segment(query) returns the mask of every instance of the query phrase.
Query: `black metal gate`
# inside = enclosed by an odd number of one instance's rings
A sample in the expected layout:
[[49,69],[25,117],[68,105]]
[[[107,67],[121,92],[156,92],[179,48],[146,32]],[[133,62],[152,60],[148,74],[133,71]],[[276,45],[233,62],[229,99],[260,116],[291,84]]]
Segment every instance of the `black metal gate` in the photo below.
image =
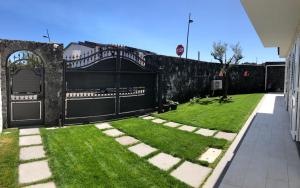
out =
[[136,53],[125,48],[117,47],[111,47],[104,50],[100,48],[88,54],[78,57],[68,57],[66,61],[67,68],[65,77],[66,81],[66,90],[65,115],[67,123],[82,122],[89,122],[106,119],[114,118],[142,113],[149,110],[153,110],[157,106],[156,97],[156,92],[157,72],[150,66],[146,65],[144,59]]
[[44,91],[43,87],[44,79],[44,70],[43,63],[40,57],[29,51],[18,51],[9,56],[7,63],[7,75],[8,116],[8,121],[10,126],[31,125],[39,124],[43,124],[44,120],[44,112],[43,108],[44,104]]

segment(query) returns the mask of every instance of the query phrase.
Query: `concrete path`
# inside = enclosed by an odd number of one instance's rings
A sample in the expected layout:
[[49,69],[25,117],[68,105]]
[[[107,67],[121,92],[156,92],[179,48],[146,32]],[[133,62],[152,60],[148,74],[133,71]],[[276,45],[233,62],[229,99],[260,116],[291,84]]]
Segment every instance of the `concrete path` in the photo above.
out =
[[[180,165],[170,172],[170,175],[192,187],[196,188],[200,186],[208,176],[212,170],[211,168],[205,167],[198,164],[192,163],[166,153],[160,152],[156,154],[159,150],[142,142],[135,138],[130,136],[126,136],[124,133],[113,127],[107,123],[102,123],[94,125],[99,129],[106,135],[112,137],[119,143],[124,146],[128,146],[128,150],[134,153],[140,157],[146,158],[149,163],[164,171],[169,171],[174,166],[179,164]],[[141,118],[148,120],[155,120],[150,116],[144,116]],[[160,120],[155,123],[163,123],[166,121],[160,121]],[[108,134],[113,132],[119,134]],[[183,162],[182,165],[178,163]],[[176,124],[172,124],[172,126]]]
[[300,160],[297,149],[296,144],[292,141],[289,130],[290,122],[288,113],[285,109],[284,99],[282,95],[271,94],[267,94],[254,120],[250,126],[228,169],[224,176],[220,178],[219,188],[300,188]]
[[[19,185],[25,185],[31,185],[27,187],[46,188],[55,188],[54,182],[49,182],[45,183],[44,181],[52,177],[52,174],[49,167],[45,152],[43,148],[42,141],[40,134],[39,128],[31,128],[27,129],[20,129],[19,132],[20,137],[19,139],[20,153],[19,160],[20,158],[20,163],[18,171],[19,175]],[[39,184],[40,181],[44,182]]]
[[201,128],[193,126],[180,124],[175,122],[169,122],[166,120],[161,119],[150,116],[141,116],[140,118],[144,119],[145,120],[150,120],[154,123],[159,124],[163,124],[161,125],[165,126],[178,129],[179,130],[193,133],[198,134],[203,136],[212,137],[220,139],[224,139],[228,141],[233,141],[237,134],[235,133],[229,133],[220,131]]

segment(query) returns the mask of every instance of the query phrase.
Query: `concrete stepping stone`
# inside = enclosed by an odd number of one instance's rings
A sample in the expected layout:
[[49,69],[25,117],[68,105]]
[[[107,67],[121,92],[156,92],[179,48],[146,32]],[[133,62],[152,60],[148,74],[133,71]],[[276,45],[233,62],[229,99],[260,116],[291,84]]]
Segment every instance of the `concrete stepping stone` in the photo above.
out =
[[116,141],[122,145],[130,145],[135,144],[139,142],[140,141],[132,137],[128,136],[121,136],[123,137],[116,138]]
[[180,162],[181,159],[165,153],[160,153],[149,159],[148,160],[151,164],[161,169],[166,171],[168,170],[175,165]]
[[30,183],[36,182],[42,180],[50,178],[52,175],[48,165],[48,161],[46,160],[42,160],[44,161],[37,161],[28,163],[24,163],[19,165],[19,184]]
[[230,141],[234,140],[234,139],[237,134],[235,133],[220,132],[219,132],[214,136],[215,138],[224,139]]
[[148,116],[150,115],[143,115],[139,116],[139,118],[143,118]]
[[181,124],[174,122],[168,122],[163,124],[165,126],[167,126],[173,128],[175,128],[181,125]]
[[126,134],[122,132],[117,129],[110,129],[102,132],[104,133],[104,134],[111,137],[117,137],[125,135]]
[[178,167],[178,168],[171,172],[171,175],[176,178],[189,185],[192,187],[199,187],[212,170],[211,168],[206,167],[196,164],[186,161],[185,162]]
[[29,160],[42,158],[46,157],[45,152],[43,148],[43,146],[32,146],[28,147],[24,147],[20,149],[20,160]]
[[142,143],[135,145],[128,148],[130,151],[136,154],[141,157],[147,156],[148,155],[156,151],[157,151],[157,149],[143,143]]
[[53,130],[61,128],[59,127],[49,127],[45,129],[49,130]]
[[98,123],[94,125],[96,126],[96,127],[101,130],[106,129],[114,128],[108,123]]
[[222,152],[222,150],[213,148],[209,148],[207,151],[200,156],[199,160],[203,161],[207,161],[208,163],[212,163],[219,157]]
[[32,136],[23,136],[19,138],[19,145],[22,146],[37,145],[38,145],[42,144],[42,140],[40,135],[36,135]]
[[167,121],[162,119],[156,118],[158,119],[153,119],[152,122],[155,123],[160,124],[165,122]]
[[212,136],[218,131],[214,130],[213,130],[201,128],[202,129],[200,129],[194,133],[199,134],[203,136]]
[[182,126],[181,125],[178,129],[183,131],[192,132],[198,128],[196,127],[185,125]]
[[151,116],[147,116],[142,118],[145,120],[151,120],[156,118]]
[[19,135],[22,136],[29,135],[33,135],[40,134],[39,128],[29,128],[27,129],[20,129],[19,131]]
[[56,187],[54,183],[55,182],[46,182],[48,183],[37,184],[29,186],[23,187],[26,188],[56,188]]

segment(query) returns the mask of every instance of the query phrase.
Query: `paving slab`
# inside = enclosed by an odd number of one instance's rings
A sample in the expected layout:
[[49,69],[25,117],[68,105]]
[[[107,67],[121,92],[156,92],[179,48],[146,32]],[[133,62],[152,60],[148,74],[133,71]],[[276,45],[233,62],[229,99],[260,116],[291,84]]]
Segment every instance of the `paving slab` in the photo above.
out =
[[29,128],[27,129],[21,129],[19,130],[19,134],[20,136],[29,135],[33,135],[40,134],[39,128]]
[[110,129],[102,132],[108,136],[113,137],[117,137],[125,135],[126,134],[122,132],[117,129]]
[[201,128],[201,129],[198,130],[194,133],[202,135],[203,136],[212,136],[218,131],[214,130],[213,130]]
[[37,145],[38,145],[42,144],[42,140],[40,135],[35,135],[31,136],[23,136],[19,138],[19,145],[22,146]]
[[156,155],[149,159],[148,160],[150,163],[159,168],[166,171],[168,170],[175,165],[180,162],[181,159],[165,153],[160,153]]
[[99,123],[95,124],[96,127],[101,130],[113,128],[109,123]]
[[55,182],[46,182],[48,183],[37,184],[29,186],[23,187],[26,188],[56,188],[56,187],[54,183]]
[[128,148],[130,151],[136,154],[141,157],[147,156],[148,155],[156,151],[157,151],[157,149],[143,143],[142,143],[135,145]]
[[42,158],[46,157],[45,152],[43,148],[43,146],[32,146],[28,147],[24,147],[20,149],[20,160],[29,160]]
[[212,170],[211,168],[206,167],[196,164],[186,161],[185,162],[178,167],[178,168],[171,172],[171,175],[176,178],[189,185],[192,187],[199,187]]
[[187,125],[183,125],[184,126],[180,126],[178,129],[183,131],[192,132],[198,128],[191,126]]
[[[227,170],[224,174],[224,177],[220,183],[221,187],[225,184],[234,185],[245,188],[253,188],[262,187],[267,188],[271,187],[274,188],[279,187],[300,188],[300,162],[296,144],[292,139],[290,132],[290,117],[285,107],[285,100],[283,95],[273,94],[265,94],[263,101],[260,105],[259,109],[261,109],[251,123],[240,146],[236,149],[235,154]],[[294,174],[292,169],[290,167],[296,168],[298,172]],[[268,110],[271,105],[273,109]],[[239,160],[243,158],[247,160]]]
[[123,137],[116,138],[116,141],[122,145],[130,145],[135,144],[139,142],[140,141],[130,136],[121,136]]
[[158,119],[153,119],[152,122],[155,123],[159,124],[164,123],[167,121],[162,119],[156,118]]
[[234,139],[237,134],[235,133],[220,132],[219,132],[214,136],[215,138],[224,139],[230,141],[234,140]]
[[199,160],[203,161],[207,161],[208,163],[212,163],[219,157],[222,152],[222,150],[221,149],[209,148],[207,151],[200,156]]
[[49,127],[45,129],[49,130],[53,130],[61,128],[59,127]]
[[38,181],[50,178],[52,175],[50,169],[48,165],[48,161],[46,160],[42,160],[44,161],[37,161],[28,163],[24,163],[19,165],[19,182],[20,184],[37,182]]
[[175,128],[181,125],[181,124],[174,122],[169,122],[165,123],[162,125],[170,127]]
[[156,118],[151,116],[147,116],[142,118],[145,120],[151,120]]

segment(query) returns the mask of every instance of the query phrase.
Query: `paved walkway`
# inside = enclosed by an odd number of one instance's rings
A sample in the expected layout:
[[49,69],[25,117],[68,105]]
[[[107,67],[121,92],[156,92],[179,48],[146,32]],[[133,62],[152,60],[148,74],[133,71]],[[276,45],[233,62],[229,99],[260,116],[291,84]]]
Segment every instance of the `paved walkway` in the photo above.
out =
[[291,138],[289,130],[289,116],[285,108],[284,99],[282,95],[271,94],[267,94],[256,116],[244,138],[220,184],[220,188],[300,188],[300,161],[296,145]]
[[167,120],[159,119],[161,118],[156,118],[152,116],[144,115],[146,116],[141,116],[139,117],[145,120],[150,120],[154,123],[159,124],[163,124],[161,125],[165,126],[178,129],[179,130],[197,134],[204,136],[217,138],[220,139],[224,139],[228,141],[233,141],[237,134],[235,133],[229,133],[221,131],[216,130],[212,130],[204,128],[196,127],[188,125],[185,125],[174,122],[168,122]]
[[20,129],[19,133],[20,135],[19,141],[20,151],[19,179],[19,183],[22,187],[22,185],[32,185],[25,188],[56,188],[54,182],[47,182],[47,180],[51,178],[52,174],[48,165],[48,161],[47,161],[45,152],[43,148],[42,141],[40,134],[39,128],[31,128],[27,129]]
[[[169,172],[171,176],[187,184],[192,187],[197,188],[203,183],[212,170],[211,168],[205,167],[179,158],[163,152],[158,149],[144,143],[133,137],[129,136],[117,129],[113,127],[108,123],[100,123],[95,125],[99,129],[106,135],[115,138],[116,141],[122,145],[127,147],[128,150],[134,153],[140,157],[146,157],[148,162],[162,170]],[[174,170],[171,168],[178,164]],[[162,123],[166,121],[158,121]],[[153,117],[149,119],[154,119]]]

